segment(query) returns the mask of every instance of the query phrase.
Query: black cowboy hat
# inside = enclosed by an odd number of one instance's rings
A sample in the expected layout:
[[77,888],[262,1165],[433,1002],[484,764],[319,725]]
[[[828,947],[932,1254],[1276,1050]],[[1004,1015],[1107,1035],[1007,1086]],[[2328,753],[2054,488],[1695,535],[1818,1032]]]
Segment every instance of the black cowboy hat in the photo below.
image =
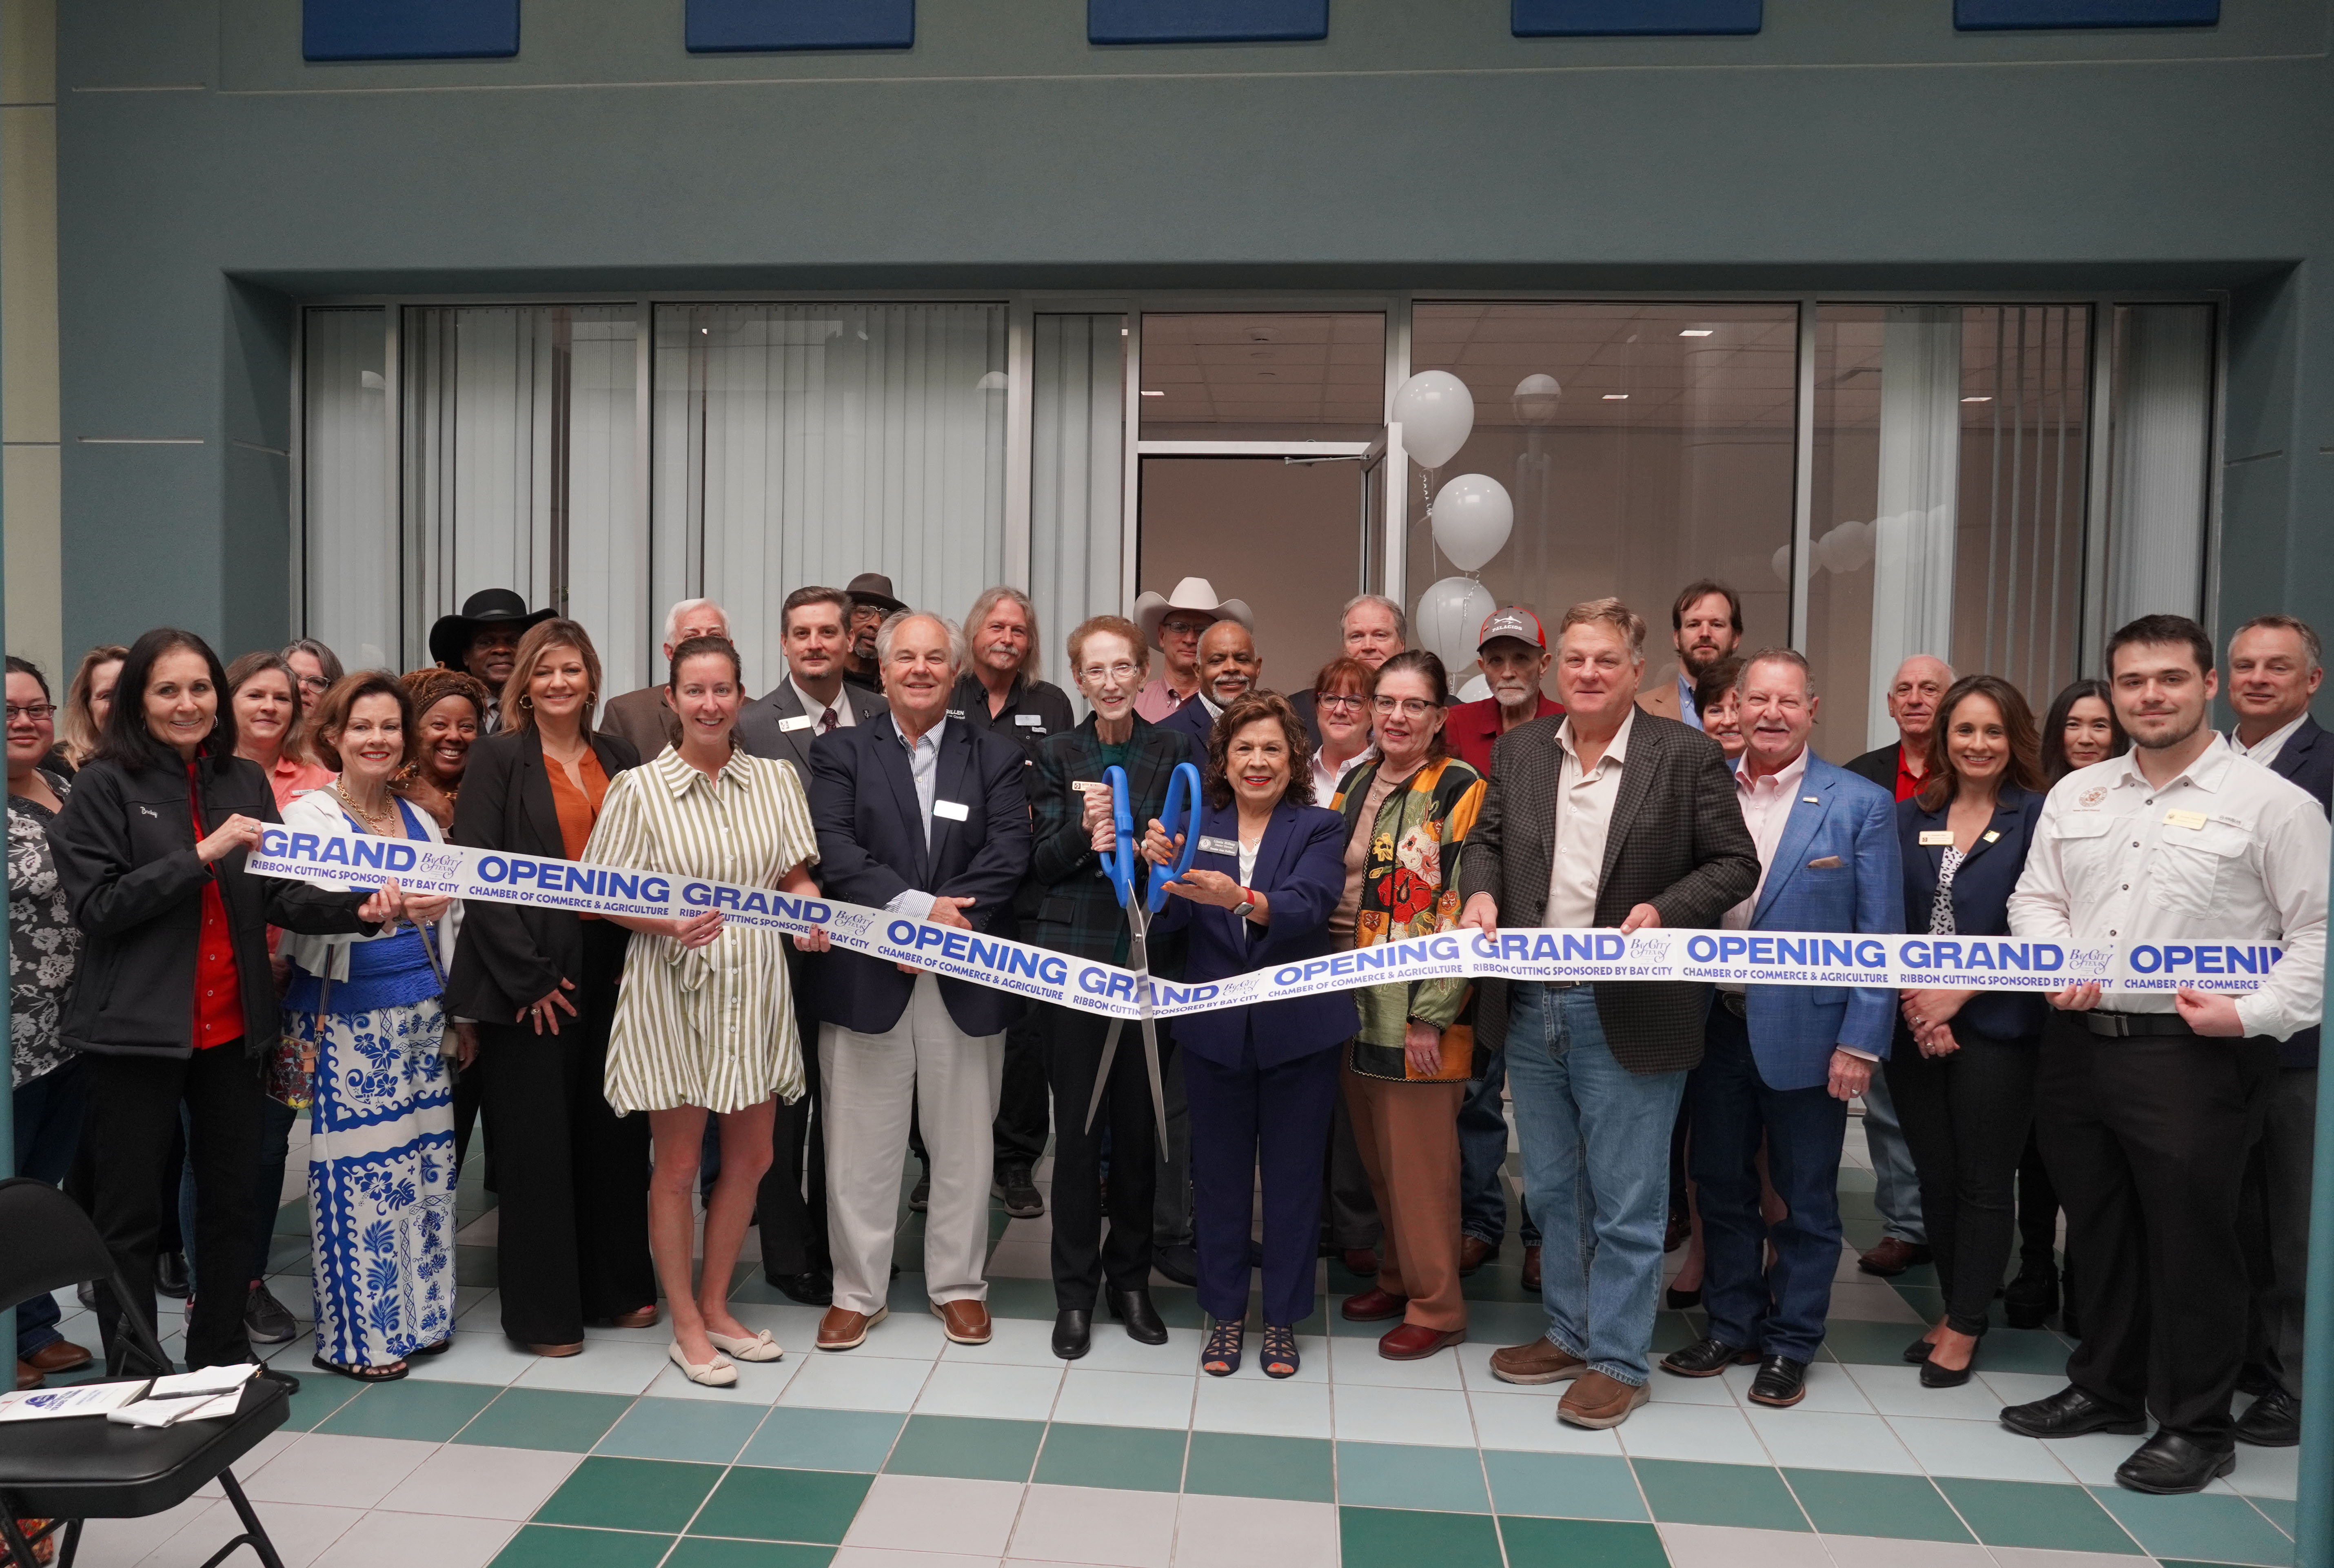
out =
[[893,583],[888,575],[867,572],[854,577],[843,591],[857,604],[879,606],[887,614],[895,613],[907,608],[906,604],[893,594]]
[[556,611],[548,608],[529,613],[522,597],[508,589],[488,589],[473,593],[463,604],[459,613],[442,616],[431,626],[427,643],[434,663],[457,669],[465,668],[463,659],[480,630],[490,626],[507,626],[518,633],[542,621],[555,618]]

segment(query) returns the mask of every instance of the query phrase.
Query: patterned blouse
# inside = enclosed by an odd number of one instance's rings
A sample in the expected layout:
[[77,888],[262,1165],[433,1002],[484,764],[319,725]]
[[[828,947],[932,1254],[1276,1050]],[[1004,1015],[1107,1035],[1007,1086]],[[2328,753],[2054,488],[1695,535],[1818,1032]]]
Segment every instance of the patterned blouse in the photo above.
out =
[[[745,1109],[776,1094],[789,1103],[800,1098],[805,1082],[782,934],[730,920],[709,946],[689,951],[669,938],[635,935],[629,947],[605,1063],[604,1096],[617,1113],[692,1105],[722,1113]],[[647,764],[618,774],[610,785],[581,861],[770,889],[794,866],[817,859],[816,841],[805,793],[790,764],[736,751],[717,779],[709,778],[670,748]]]
[[[60,1040],[61,1007],[74,973],[82,940],[54,866],[46,831],[56,815],[29,798],[11,794],[7,801],[7,875],[9,899],[10,1007],[13,1069],[12,1088],[20,1088],[63,1064],[72,1053]],[[62,803],[72,788],[64,777],[43,769],[41,776]]]

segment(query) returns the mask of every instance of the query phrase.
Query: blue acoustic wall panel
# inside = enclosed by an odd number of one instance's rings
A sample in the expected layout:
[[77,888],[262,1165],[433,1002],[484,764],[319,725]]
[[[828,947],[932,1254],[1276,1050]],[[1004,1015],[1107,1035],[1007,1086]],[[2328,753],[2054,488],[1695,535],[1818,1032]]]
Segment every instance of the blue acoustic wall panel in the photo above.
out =
[[914,41],[914,0],[687,0],[686,46],[690,53],[911,48]]
[[1094,44],[1120,44],[1322,40],[1328,32],[1328,0],[1088,0],[1088,38]]
[[511,57],[518,53],[520,0],[304,0],[304,57],[309,61],[337,61]]
[[2220,0],[1955,0],[1954,23],[1959,30],[1999,30],[2195,26],[2216,26],[2220,18]]
[[1516,36],[1753,34],[1761,31],[1764,0],[1511,0],[1511,33]]

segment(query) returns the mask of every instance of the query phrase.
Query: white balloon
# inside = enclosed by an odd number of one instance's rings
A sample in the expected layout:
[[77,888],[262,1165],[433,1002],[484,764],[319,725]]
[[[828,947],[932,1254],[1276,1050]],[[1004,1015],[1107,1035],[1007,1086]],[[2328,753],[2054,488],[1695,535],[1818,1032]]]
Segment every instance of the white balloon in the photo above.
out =
[[1562,392],[1559,383],[1554,376],[1535,372],[1519,381],[1511,398],[1511,409],[1519,422],[1526,424],[1547,424],[1554,421]]
[[1486,700],[1494,694],[1486,676],[1478,673],[1463,684],[1455,694],[1458,701],[1463,703],[1471,703]]
[[1475,412],[1471,395],[1461,380],[1445,370],[1427,370],[1413,375],[1399,387],[1394,401],[1394,418],[1403,426],[1403,442],[1409,455],[1426,468],[1439,468],[1457,454],[1471,434]]
[[1414,618],[1422,640],[1452,669],[1463,669],[1474,662],[1481,625],[1499,608],[1496,600],[1480,582],[1461,575],[1440,580],[1424,590],[1416,603]]
[[1514,508],[1508,492],[1497,480],[1477,473],[1455,476],[1442,486],[1432,506],[1432,538],[1444,555],[1463,572],[1478,572],[1505,545],[1511,533]]

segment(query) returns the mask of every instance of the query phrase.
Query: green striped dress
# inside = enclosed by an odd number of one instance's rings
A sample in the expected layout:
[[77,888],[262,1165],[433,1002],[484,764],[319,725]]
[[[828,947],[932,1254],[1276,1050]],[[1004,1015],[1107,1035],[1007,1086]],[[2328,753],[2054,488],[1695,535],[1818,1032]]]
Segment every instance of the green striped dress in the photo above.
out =
[[[606,1059],[604,1097],[618,1114],[696,1105],[719,1113],[743,1110],[775,1095],[789,1102],[801,1097],[805,1079],[781,935],[731,923],[709,946],[690,952],[670,938],[634,935],[629,948]],[[793,867],[818,857],[805,794],[789,763],[735,752],[717,780],[708,777],[670,748],[646,765],[614,778],[582,858],[587,861],[757,887],[773,887]]]

